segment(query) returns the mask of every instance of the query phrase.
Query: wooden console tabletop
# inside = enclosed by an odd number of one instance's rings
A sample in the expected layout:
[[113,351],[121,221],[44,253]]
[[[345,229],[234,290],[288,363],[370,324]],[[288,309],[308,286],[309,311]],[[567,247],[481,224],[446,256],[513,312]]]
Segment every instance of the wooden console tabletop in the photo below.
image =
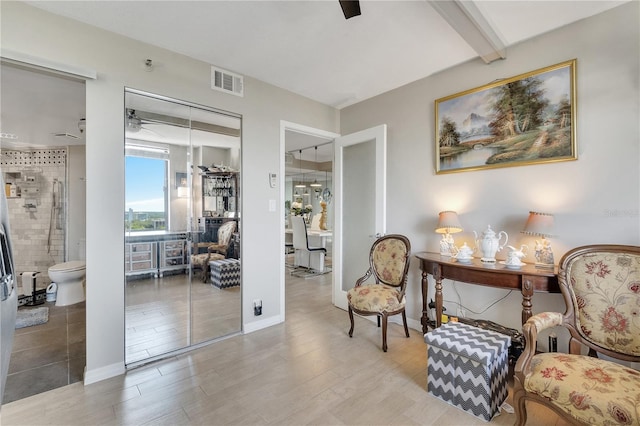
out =
[[536,268],[533,264],[527,264],[518,269],[511,269],[498,262],[490,264],[483,263],[475,257],[470,263],[461,263],[450,257],[442,256],[438,253],[420,252],[414,256],[420,261],[423,306],[421,322],[424,334],[427,332],[428,314],[428,275],[431,274],[435,280],[436,325],[440,327],[443,307],[442,280],[447,279],[473,284],[508,289],[520,289],[522,294],[522,324],[532,315],[532,297],[534,291],[556,293],[560,292],[557,279],[557,267],[553,271]]

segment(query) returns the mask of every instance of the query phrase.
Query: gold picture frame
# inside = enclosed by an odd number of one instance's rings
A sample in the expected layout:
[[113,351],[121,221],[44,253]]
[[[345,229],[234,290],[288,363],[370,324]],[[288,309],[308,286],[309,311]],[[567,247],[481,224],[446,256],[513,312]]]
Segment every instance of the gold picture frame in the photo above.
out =
[[575,160],[577,159],[575,130],[576,108],[576,59],[567,61],[435,100],[435,122],[436,174]]

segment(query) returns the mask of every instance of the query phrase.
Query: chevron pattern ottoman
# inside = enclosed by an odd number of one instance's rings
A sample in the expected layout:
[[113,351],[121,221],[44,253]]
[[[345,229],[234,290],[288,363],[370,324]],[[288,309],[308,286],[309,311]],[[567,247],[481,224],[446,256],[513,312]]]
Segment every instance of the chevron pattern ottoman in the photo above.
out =
[[507,396],[508,352],[510,337],[499,333],[456,322],[449,322],[425,335],[425,341],[428,345],[428,374],[427,389],[430,394],[479,418],[489,422],[498,411],[500,406]]
[[227,259],[214,260],[209,262],[210,268],[210,275],[212,284],[221,289],[240,285],[240,260],[231,258]]

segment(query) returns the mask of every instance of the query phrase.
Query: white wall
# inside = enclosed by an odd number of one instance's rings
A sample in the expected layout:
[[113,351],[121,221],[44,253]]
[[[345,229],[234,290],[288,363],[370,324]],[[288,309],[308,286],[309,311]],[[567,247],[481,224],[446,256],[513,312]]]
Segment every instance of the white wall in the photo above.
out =
[[67,147],[67,175],[68,205],[66,206],[68,214],[67,225],[67,260],[84,260],[86,257],[86,188],[86,153],[85,146],[80,145]]
[[[480,233],[490,224],[495,231],[506,230],[513,245],[527,244],[532,248],[532,239],[520,234],[530,210],[553,212],[558,236],[552,239],[557,262],[564,253],[573,247],[593,243],[640,244],[640,217],[639,58],[639,2],[631,2],[603,14],[546,34],[507,49],[507,59],[487,65],[479,59],[463,64],[361,103],[341,110],[341,133],[346,134],[383,123],[388,124],[388,231],[406,234],[411,240],[414,252],[423,251],[438,252],[439,235],[434,234],[439,210],[457,210],[465,232],[455,235],[458,246],[465,241],[473,246],[473,229]],[[439,98],[568,60],[577,57],[577,161],[439,175],[435,175],[434,118],[434,101]],[[520,324],[521,295],[515,292],[483,314],[467,312],[467,316],[487,318],[518,329]],[[507,293],[503,290],[456,283],[463,304],[478,312]],[[418,262],[414,261],[411,268],[408,316],[417,321],[421,314],[420,278]],[[561,295],[536,294],[533,299],[535,312],[550,309],[564,310]],[[445,301],[458,301],[452,282],[444,282]],[[445,306],[456,312],[455,304],[445,302]],[[431,281],[429,291],[432,298],[435,290]],[[535,262],[531,255],[524,262]]]
[[[280,188],[270,189],[268,182],[268,172],[277,172],[283,152],[279,151],[280,119],[330,131],[337,130],[337,112],[332,108],[247,77],[244,98],[209,90],[211,65],[66,19],[17,2],[1,2],[1,26],[2,48],[56,62],[96,70],[99,78],[87,82],[86,114],[87,242],[87,367],[85,382],[95,381],[123,372],[124,358],[124,235],[123,224],[124,200],[124,88],[129,87],[237,113],[243,115],[242,183],[243,205],[242,215],[243,305],[243,327],[253,329],[260,328],[254,323],[266,324],[279,321],[281,312],[279,278],[282,205],[274,212],[268,212],[268,200],[280,200]],[[252,299],[263,299],[263,315],[257,318],[252,316]],[[157,65],[153,72],[146,72],[142,62],[150,57]],[[264,247],[267,241],[272,241],[275,249]]]

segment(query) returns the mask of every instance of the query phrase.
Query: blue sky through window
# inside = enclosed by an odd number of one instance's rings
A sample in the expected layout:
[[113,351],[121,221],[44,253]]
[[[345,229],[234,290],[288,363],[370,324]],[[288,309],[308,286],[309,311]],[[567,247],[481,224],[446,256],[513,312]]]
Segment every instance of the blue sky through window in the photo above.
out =
[[166,160],[131,156],[125,156],[125,209],[127,212],[130,208],[135,212],[164,212],[164,190],[165,180]]

